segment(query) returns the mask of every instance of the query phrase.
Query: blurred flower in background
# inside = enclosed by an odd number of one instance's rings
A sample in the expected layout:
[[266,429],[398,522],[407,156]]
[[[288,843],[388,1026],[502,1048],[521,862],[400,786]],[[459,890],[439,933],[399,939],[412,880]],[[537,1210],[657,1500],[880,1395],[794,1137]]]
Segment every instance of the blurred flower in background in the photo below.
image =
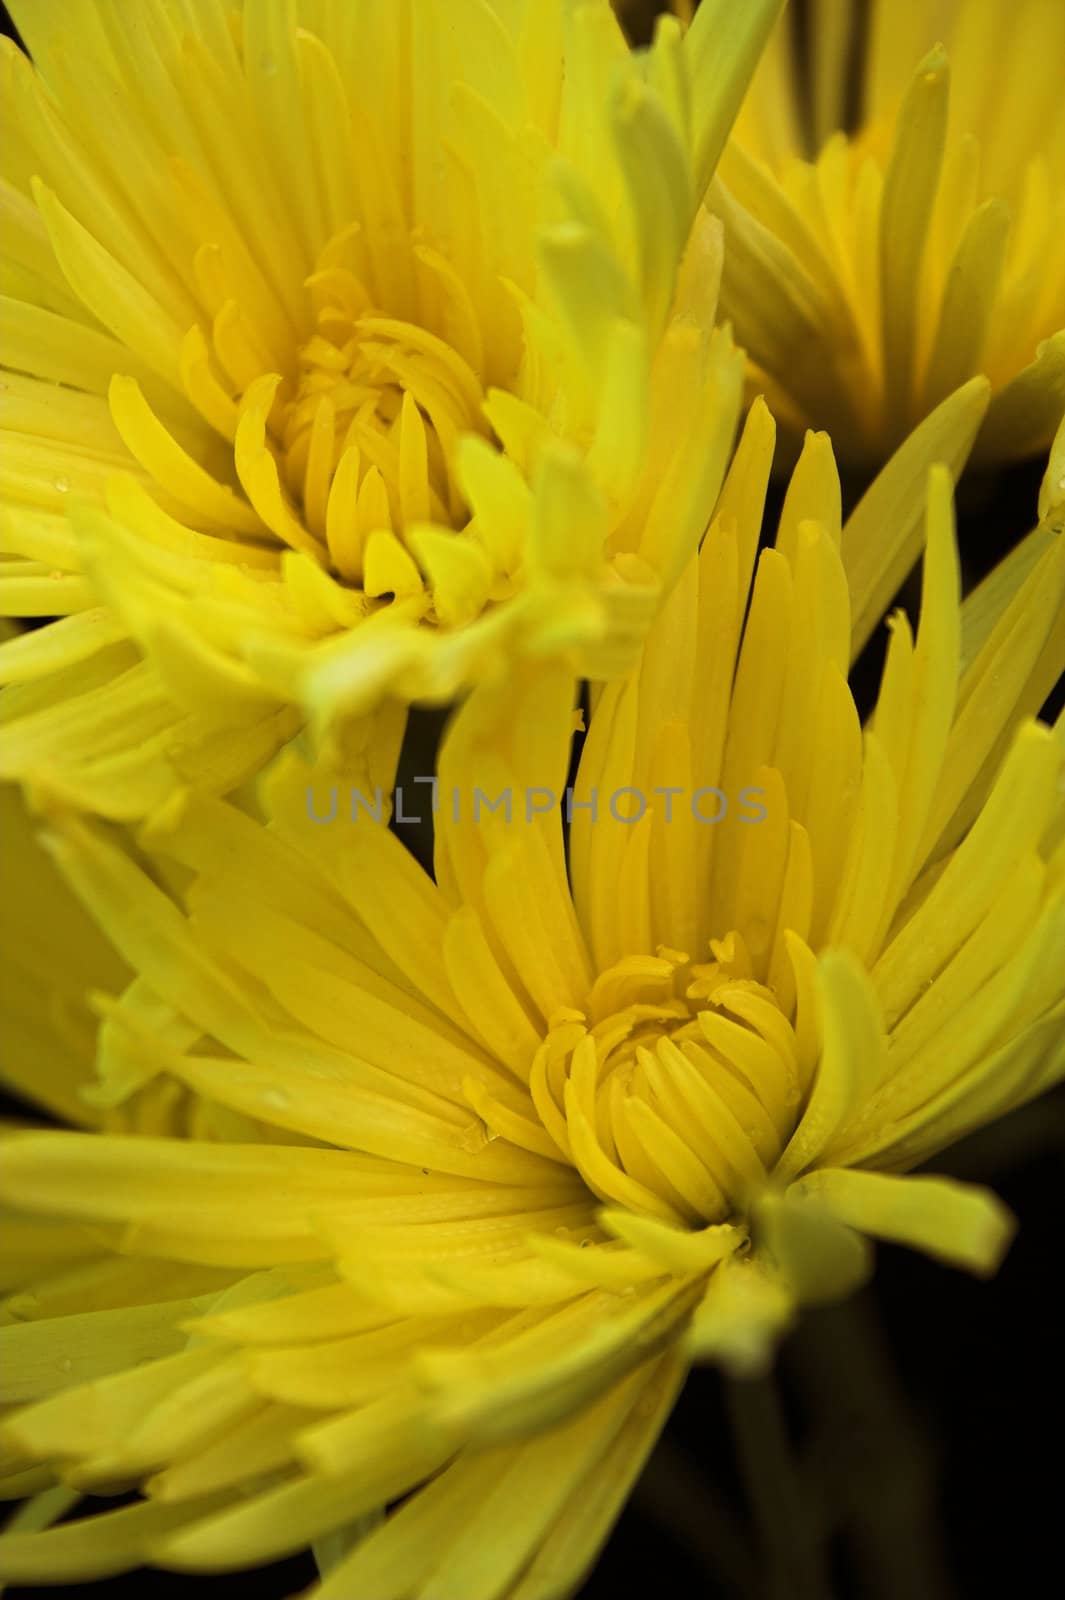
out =
[[1065,9],[1055,0],[939,0],[914,6],[887,0],[813,0],[784,14],[763,57],[707,202],[725,222],[727,243],[721,304],[749,358],[751,393],[763,392],[797,441],[806,425],[828,429],[841,462],[874,468],[942,397],[979,372],[990,378],[994,394],[974,458],[987,463],[1009,461],[1047,449],[1065,404]]

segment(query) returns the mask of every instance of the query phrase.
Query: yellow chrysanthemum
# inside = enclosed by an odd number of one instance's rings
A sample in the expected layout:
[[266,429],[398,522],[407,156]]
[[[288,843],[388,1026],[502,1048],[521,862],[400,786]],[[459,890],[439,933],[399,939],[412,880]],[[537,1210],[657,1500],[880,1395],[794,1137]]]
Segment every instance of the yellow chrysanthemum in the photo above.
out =
[[63,619],[0,651],[0,681],[14,682],[4,754],[7,772],[116,819],[139,817],[185,780],[226,793],[310,720],[372,782],[390,772],[409,699],[447,700],[502,654],[567,652],[596,678],[630,666],[659,597],[695,546],[719,486],[739,415],[742,361],[713,323],[721,257],[715,228],[692,219],[780,0],[712,8],[687,37],[668,19],[649,54],[632,55],[605,0],[139,0],[133,11],[96,0],[22,0],[12,8],[36,65],[3,40],[2,270],[4,611]]
[[[802,71],[787,13],[762,58],[709,200],[727,226],[722,306],[751,360],[753,392],[762,392],[799,438],[805,425],[828,428],[841,460],[858,464],[880,463],[914,424],[952,390],[979,372],[991,378],[994,394],[976,455],[984,460],[1007,460],[1047,449],[1065,405],[1065,8],[1056,0],[941,0],[917,5],[888,0],[815,0],[809,10],[807,68]],[[857,76],[862,97],[855,132],[848,138],[848,96]]]
[[[156,876],[87,823],[55,814],[49,844],[61,871],[137,975],[120,1000],[105,1001],[95,1105],[127,1133],[19,1132],[7,1142],[1,1182],[33,1254],[33,1229],[74,1264],[24,1283],[1,1339],[6,1400],[24,1404],[0,1429],[17,1489],[62,1475],[27,1514],[43,1523],[80,1490],[144,1485],[145,1499],[115,1512],[5,1540],[0,1576],[57,1582],[152,1563],[208,1571],[261,1562],[352,1524],[357,1541],[312,1591],[317,1600],[542,1600],[571,1594],[609,1528],[694,1358],[756,1365],[797,1303],[842,1293],[867,1271],[866,1234],[907,1242],[982,1273],[995,1267],[1012,1222],[988,1192],[906,1170],[1065,1073],[1065,718],[1053,730],[1030,719],[1064,660],[1063,430],[1031,539],[961,606],[947,470],[927,467],[927,542],[919,629],[895,617],[881,692],[864,734],[846,684],[852,630],[846,571],[864,517],[907,512],[915,462],[893,463],[841,533],[838,480],[826,440],[810,436],[770,548],[755,558],[775,430],[763,405],[753,408],[706,538],[651,632],[638,671],[598,696],[574,787],[568,871],[559,812],[574,725],[572,678],[551,665],[478,687],[454,720],[440,759],[435,883],[365,810],[316,823],[305,792],[308,770],[289,752],[262,786],[266,823],[205,795],[171,803],[145,828]],[[359,1519],[401,1500],[369,1533]]]

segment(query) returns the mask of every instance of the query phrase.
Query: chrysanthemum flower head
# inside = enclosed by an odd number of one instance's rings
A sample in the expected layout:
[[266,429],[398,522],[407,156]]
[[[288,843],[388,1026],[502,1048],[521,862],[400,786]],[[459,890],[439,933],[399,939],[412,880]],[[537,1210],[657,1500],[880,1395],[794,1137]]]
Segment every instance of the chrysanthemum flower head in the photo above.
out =
[[1064,549],[1051,494],[1025,551],[961,606],[948,470],[927,470],[927,540],[919,627],[895,616],[879,700],[864,731],[848,689],[854,556],[869,518],[904,509],[914,462],[895,462],[841,530],[838,483],[825,439],[808,439],[770,548],[756,553],[775,431],[764,405],[751,411],[707,536],[652,630],[637,671],[597,696],[572,793],[563,799],[574,724],[574,680],[549,663],[476,688],[454,721],[439,763],[434,878],[368,812],[374,797],[307,796],[308,769],[290,752],[264,783],[265,822],[210,796],[175,800],[146,825],[153,874],[95,827],[55,813],[49,833],[54,861],[136,974],[125,994],[96,1001],[104,1016],[93,1104],[129,1133],[22,1132],[8,1141],[0,1180],[22,1228],[76,1264],[25,1280],[4,1332],[8,1470],[18,1488],[53,1470],[74,1489],[144,1487],[144,1499],[114,1513],[6,1540],[0,1572],[19,1581],[98,1576],[143,1562],[216,1572],[263,1561],[390,1507],[312,1591],[317,1598],[544,1600],[574,1592],[654,1440],[691,1359],[757,1366],[798,1303],[839,1295],[868,1271],[866,1235],[904,1241],[983,1273],[996,1266],[1012,1222],[988,1192],[907,1172],[956,1137],[1042,1089],[1065,1072],[1065,728],[1032,720],[1063,660]]
[[[1061,91],[1061,63],[1065,56],[1065,9],[1055,0],[952,0],[916,5],[875,0],[866,8],[834,2],[810,7],[805,70],[786,14],[762,58],[710,197],[728,236],[721,302],[751,360],[753,391],[763,392],[797,438],[805,425],[828,429],[842,461],[876,465],[944,395],[979,372],[991,379],[994,394],[976,455],[991,462],[1045,451],[1065,406],[1065,103]],[[857,78],[861,93],[855,129],[847,97]]]
[[570,652],[582,671],[602,678],[630,664],[652,613],[705,526],[738,421],[742,365],[726,334],[714,332],[720,241],[697,207],[779,0],[761,0],[682,35],[668,20],[649,54],[630,54],[606,0],[246,0],[145,0],[132,11],[89,0],[57,9],[26,0],[13,8],[35,65],[4,40],[3,242],[4,480],[7,613],[63,619],[0,653],[0,675],[19,685],[4,757],[11,773],[115,818],[142,815],[182,780],[226,792],[309,720],[372,780],[388,771],[409,699],[446,700],[503,654]]

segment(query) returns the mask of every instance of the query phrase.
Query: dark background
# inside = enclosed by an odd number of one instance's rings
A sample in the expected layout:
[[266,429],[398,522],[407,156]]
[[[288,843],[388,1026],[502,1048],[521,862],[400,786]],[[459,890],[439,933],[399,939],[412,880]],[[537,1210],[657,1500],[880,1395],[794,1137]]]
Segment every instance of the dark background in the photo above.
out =
[[[900,1249],[881,1247],[874,1284],[847,1305],[807,1314],[785,1345],[771,1383],[729,1385],[710,1369],[693,1373],[672,1419],[580,1600],[603,1600],[646,1585],[668,1596],[729,1600],[963,1600],[984,1595],[1027,1595],[1051,1590],[1061,1563],[1061,1321],[1055,1289],[1061,1265],[1060,1227],[1065,1158],[1065,1088],[967,1140],[933,1164],[936,1171],[993,1184],[1021,1221],[1017,1238],[996,1279],[981,1283]],[[961,484],[958,525],[966,584],[969,588],[1032,526],[1041,467],[1035,463]],[[271,1600],[299,1592],[315,1575],[309,1556],[242,1574],[197,1579],[152,1571],[76,1589],[53,1588],[52,1595],[244,1597]],[[882,629],[859,661],[853,682],[864,710],[872,701],[883,653]],[[440,719],[418,716],[413,730],[419,771]],[[636,4],[631,11],[637,32],[654,6]],[[23,1600],[39,1591],[12,1587],[9,1600]],[[916,589],[911,581],[899,599],[912,609]],[[14,32],[1,5],[2,31]]]

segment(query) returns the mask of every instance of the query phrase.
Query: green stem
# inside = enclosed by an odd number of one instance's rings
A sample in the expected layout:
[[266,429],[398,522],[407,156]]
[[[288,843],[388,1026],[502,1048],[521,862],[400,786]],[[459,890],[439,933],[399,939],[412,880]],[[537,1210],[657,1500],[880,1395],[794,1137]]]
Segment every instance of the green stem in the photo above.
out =
[[818,1522],[808,1512],[772,1375],[755,1379],[728,1381],[726,1392],[739,1462],[764,1559],[764,1600],[831,1600]]
[[860,1574],[862,1595],[872,1600],[893,1600],[904,1593],[910,1600],[940,1600],[952,1591],[936,1525],[936,1463],[928,1441],[913,1414],[868,1293],[827,1310],[806,1313],[790,1350],[818,1444],[807,1466],[810,1479],[818,1478],[826,1519],[845,1531]]

